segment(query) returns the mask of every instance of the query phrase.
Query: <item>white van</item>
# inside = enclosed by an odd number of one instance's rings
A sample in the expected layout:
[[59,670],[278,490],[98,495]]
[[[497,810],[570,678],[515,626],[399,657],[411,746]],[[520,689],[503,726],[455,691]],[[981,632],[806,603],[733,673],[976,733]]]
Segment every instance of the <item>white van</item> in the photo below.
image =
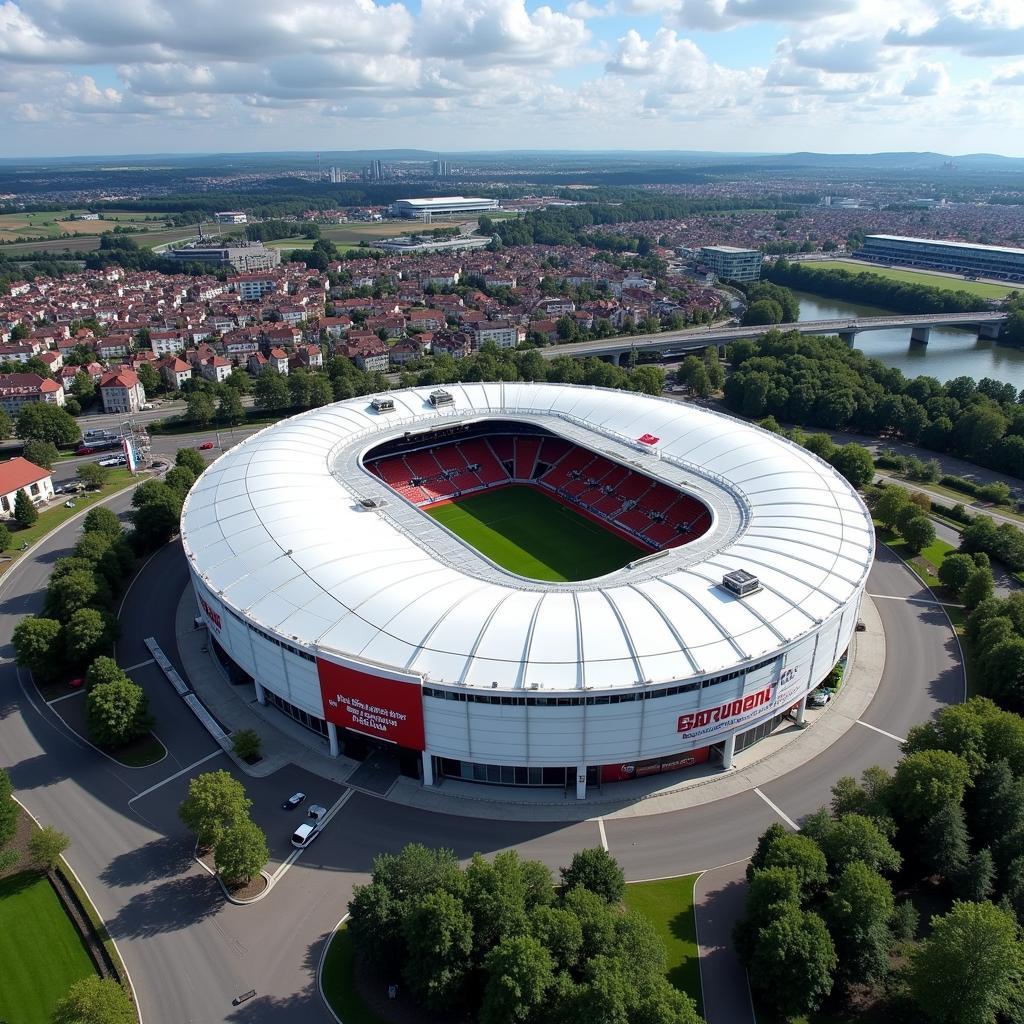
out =
[[302,849],[306,847],[313,841],[319,830],[316,822],[305,822],[297,827],[292,836],[291,843],[296,849]]

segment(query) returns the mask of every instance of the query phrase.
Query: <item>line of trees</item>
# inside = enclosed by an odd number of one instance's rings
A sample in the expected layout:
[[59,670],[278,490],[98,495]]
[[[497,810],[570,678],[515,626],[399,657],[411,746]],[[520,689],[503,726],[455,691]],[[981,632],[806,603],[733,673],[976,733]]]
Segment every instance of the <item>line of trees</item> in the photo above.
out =
[[732,368],[724,389],[726,405],[733,412],[756,420],[769,415],[784,422],[898,438],[938,452],[950,452],[976,463],[1014,476],[1024,476],[1024,408],[1014,386],[985,377],[979,381],[962,375],[944,384],[932,377],[906,378],[900,371],[847,346],[839,338],[803,337],[793,332],[770,331],[762,339],[737,341],[728,349]]
[[[808,817],[796,835],[775,824],[760,837],[749,867],[746,913],[734,938],[759,1001],[784,1017],[813,1012],[830,999],[835,1010],[874,1003],[877,1019],[955,1024],[995,1024],[996,1020],[1017,1020],[1024,1005],[1024,950],[1019,923],[1024,922],[1024,720],[982,697],[942,710],[935,720],[911,729],[894,772],[874,765],[859,780],[844,776],[833,786],[831,805]],[[937,910],[923,929],[914,901]]]
[[399,853],[377,856],[369,885],[357,887],[349,904],[351,933],[357,954],[384,982],[404,982],[420,1005],[453,1019],[465,1017],[488,1024],[700,1024],[693,1002],[665,980],[665,948],[649,920],[621,906],[624,884],[621,867],[601,848],[577,852],[556,889],[550,870],[540,862],[521,859],[515,851],[501,852],[490,863],[477,853],[463,870],[453,851],[410,844]]
[[769,281],[793,289],[827,297],[868,304],[901,312],[914,313],[969,312],[977,309],[985,301],[965,290],[955,290],[896,280],[864,270],[825,269],[806,262],[792,262],[781,258],[763,268],[762,276]]

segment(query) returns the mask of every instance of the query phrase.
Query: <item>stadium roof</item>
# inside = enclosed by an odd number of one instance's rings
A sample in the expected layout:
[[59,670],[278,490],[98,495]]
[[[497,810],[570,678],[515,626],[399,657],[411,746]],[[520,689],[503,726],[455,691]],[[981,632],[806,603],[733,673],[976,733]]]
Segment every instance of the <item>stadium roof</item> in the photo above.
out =
[[493,200],[476,197],[450,196],[450,197],[411,198],[396,200],[395,202],[419,208],[441,207],[456,203],[486,203],[495,202]]
[[[454,404],[434,409],[427,388],[390,392],[395,411],[375,414],[367,396],[311,411],[255,434],[217,460],[196,483],[183,510],[182,538],[193,567],[213,593],[261,627],[311,648],[421,673],[429,681],[486,687],[550,689],[617,688],[720,672],[772,654],[847,606],[860,590],[874,554],[872,521],[854,490],[824,462],[786,440],[739,421],[682,403],[625,392],[551,384],[473,383],[450,386]],[[566,584],[525,580],[493,565],[395,494],[361,466],[360,456],[386,439],[464,421],[494,418],[529,420],[697,494],[714,511],[714,525],[698,541],[648,557],[597,580]],[[737,598],[721,587],[723,574],[741,568],[759,576],[761,591]],[[381,507],[366,509],[361,500],[372,497]],[[654,446],[637,443],[642,435],[657,438]]]
[[1024,256],[1024,248],[1019,248],[941,239],[933,239],[882,234],[870,234],[865,236],[866,239],[876,239],[888,241],[906,242],[928,246],[935,246],[950,247],[976,251],[1003,253]]

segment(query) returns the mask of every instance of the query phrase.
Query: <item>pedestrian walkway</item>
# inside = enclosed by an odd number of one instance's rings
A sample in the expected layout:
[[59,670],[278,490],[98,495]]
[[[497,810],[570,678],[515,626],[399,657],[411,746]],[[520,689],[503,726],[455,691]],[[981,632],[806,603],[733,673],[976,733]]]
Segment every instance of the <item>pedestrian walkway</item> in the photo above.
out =
[[745,861],[704,872],[695,885],[694,904],[705,1021],[709,1024],[747,1024],[755,1021],[746,972],[735,951],[732,935],[735,924],[743,916],[746,893]]
[[606,819],[659,814],[705,804],[758,788],[818,756],[856,725],[877,691],[885,661],[885,637],[874,602],[865,596],[860,614],[866,629],[854,636],[845,683],[836,698],[822,710],[808,710],[806,727],[789,724],[734,757],[734,767],[728,771],[709,763],[687,773],[640,779],[591,790],[585,800],[576,800],[573,792],[487,786],[447,779],[441,785],[425,787],[416,780],[401,776],[383,791],[375,768],[356,776],[360,763],[345,757],[330,758],[327,740],[296,723],[275,708],[258,704],[253,685],[232,685],[210,646],[206,629],[193,627],[197,607],[190,587],[183,594],[177,610],[176,633],[181,661],[193,690],[228,731],[254,728],[262,739],[263,760],[253,767],[235,759],[239,769],[253,776],[266,776],[288,763],[297,764],[325,778],[363,788],[359,780],[372,780],[365,790],[401,804],[433,812],[479,818],[528,821],[584,821],[599,815]]

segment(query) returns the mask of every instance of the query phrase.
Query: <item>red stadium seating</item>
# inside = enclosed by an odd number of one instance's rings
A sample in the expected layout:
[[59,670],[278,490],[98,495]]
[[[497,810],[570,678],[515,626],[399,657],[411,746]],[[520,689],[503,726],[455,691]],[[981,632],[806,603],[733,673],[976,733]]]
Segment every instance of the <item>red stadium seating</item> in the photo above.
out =
[[515,482],[528,482],[554,492],[567,501],[654,550],[678,546],[702,535],[710,527],[711,515],[699,500],[562,438],[497,434],[460,441],[449,441],[402,455],[385,456],[367,463],[367,469],[412,504],[423,506]]

